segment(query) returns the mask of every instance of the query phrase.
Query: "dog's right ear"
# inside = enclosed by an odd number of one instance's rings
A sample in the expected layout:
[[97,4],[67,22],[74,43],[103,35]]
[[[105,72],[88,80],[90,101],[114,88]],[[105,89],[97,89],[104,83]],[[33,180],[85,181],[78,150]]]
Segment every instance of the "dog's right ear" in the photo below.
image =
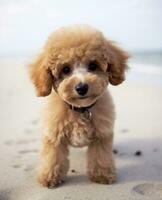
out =
[[43,53],[38,56],[38,57],[29,67],[29,71],[30,77],[32,81],[35,86],[37,92],[37,96],[46,96],[50,94],[52,89],[52,75],[48,67],[47,60],[47,59],[44,53]]

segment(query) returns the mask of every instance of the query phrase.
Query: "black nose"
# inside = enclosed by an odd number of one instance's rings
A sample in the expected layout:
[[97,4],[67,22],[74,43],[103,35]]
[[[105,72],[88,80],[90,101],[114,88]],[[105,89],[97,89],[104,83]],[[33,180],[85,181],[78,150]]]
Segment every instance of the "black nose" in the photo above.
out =
[[75,91],[76,90],[78,94],[82,96],[86,94],[88,90],[88,84],[84,83],[80,83],[75,87]]

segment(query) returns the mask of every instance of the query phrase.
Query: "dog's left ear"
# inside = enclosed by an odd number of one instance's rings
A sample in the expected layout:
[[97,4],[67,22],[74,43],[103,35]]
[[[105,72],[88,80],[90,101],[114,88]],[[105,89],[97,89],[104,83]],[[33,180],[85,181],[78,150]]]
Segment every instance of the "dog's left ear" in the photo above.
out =
[[128,53],[119,48],[113,43],[107,42],[109,55],[110,56],[108,65],[107,70],[107,71],[109,78],[109,82],[113,85],[117,85],[121,83],[125,80],[125,72],[128,68],[127,63],[127,61],[129,57]]

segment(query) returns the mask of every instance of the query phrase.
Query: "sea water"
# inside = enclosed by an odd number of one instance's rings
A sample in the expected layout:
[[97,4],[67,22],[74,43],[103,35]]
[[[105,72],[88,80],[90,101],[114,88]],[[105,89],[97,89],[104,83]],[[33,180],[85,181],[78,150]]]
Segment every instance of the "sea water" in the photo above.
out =
[[161,85],[162,87],[162,52],[150,52],[148,53],[132,53],[129,61],[129,65],[130,69],[128,74],[127,72],[127,78],[128,82],[135,82],[141,84],[152,84]]

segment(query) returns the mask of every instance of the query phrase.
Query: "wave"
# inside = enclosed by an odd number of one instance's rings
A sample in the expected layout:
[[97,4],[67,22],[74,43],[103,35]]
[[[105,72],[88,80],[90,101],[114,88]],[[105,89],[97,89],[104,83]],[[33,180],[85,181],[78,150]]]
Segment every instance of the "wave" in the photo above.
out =
[[133,73],[138,73],[148,75],[153,75],[162,76],[162,66],[147,64],[139,64],[131,63],[130,66],[130,71]]

